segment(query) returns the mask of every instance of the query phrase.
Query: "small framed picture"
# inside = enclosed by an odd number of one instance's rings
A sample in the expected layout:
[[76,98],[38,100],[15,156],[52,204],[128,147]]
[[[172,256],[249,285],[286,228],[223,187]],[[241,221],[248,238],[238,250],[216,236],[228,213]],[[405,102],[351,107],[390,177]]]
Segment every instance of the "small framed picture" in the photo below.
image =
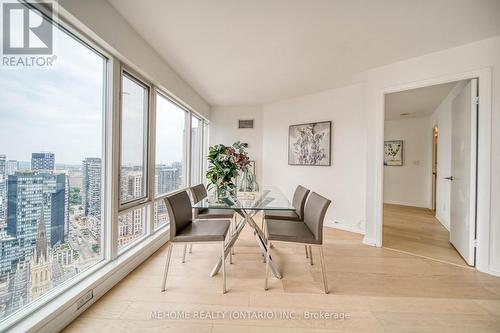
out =
[[384,141],[384,166],[403,166],[403,140],[394,140],[390,141]]

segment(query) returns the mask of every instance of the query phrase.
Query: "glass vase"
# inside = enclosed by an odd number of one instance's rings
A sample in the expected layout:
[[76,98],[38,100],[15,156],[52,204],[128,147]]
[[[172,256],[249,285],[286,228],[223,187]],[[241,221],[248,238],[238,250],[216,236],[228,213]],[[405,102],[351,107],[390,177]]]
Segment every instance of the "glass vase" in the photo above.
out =
[[217,187],[215,190],[214,194],[214,198],[216,203],[223,203],[225,198],[229,197],[228,196],[228,192],[226,187]]
[[241,176],[240,183],[238,189],[239,192],[255,192],[256,190],[256,184],[255,177],[252,172],[248,169],[244,171],[243,172]]

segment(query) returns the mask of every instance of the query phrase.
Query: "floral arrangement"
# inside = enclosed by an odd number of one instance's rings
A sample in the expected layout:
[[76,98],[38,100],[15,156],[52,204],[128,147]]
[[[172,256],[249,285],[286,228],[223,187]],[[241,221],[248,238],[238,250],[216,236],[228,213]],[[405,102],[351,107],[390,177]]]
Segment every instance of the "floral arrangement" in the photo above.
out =
[[208,186],[209,189],[215,188],[217,196],[224,196],[234,191],[236,186],[234,181],[239,171],[246,171],[250,163],[248,155],[243,144],[238,141],[231,146],[226,146],[221,144],[209,147],[208,158],[209,165],[206,176],[209,183]]

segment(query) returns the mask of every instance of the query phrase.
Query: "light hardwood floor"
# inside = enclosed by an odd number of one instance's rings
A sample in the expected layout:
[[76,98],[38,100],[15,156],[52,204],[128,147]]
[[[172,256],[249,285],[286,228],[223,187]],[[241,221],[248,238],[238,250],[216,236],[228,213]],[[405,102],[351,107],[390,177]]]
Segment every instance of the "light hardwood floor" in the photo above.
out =
[[[162,248],[65,329],[66,332],[327,332],[500,332],[500,279],[476,271],[379,248],[362,245],[362,235],[325,228],[325,254],[331,294],[323,294],[318,252],[314,253],[315,264],[311,267],[305,257],[303,246],[277,244],[273,249],[274,257],[284,276],[281,281],[270,277],[270,291],[263,291],[265,266],[250,229],[246,227],[236,245],[234,264],[228,266],[228,294],[221,295],[221,275],[210,279],[209,274],[220,248],[212,245],[195,245],[193,254],[189,255],[185,264],[181,264],[182,246],[175,247],[166,292],[160,292],[161,277],[164,266],[166,247]],[[219,311],[226,314],[226,318],[199,319],[157,320],[150,318],[153,311],[183,311],[192,316],[198,311]],[[237,311],[288,311],[294,314],[295,320],[259,319],[245,320],[227,319]],[[313,320],[302,318],[308,312],[348,313],[349,318],[343,320],[321,319]]]
[[383,241],[383,246],[387,248],[398,250],[466,267],[469,267],[449,241],[449,232],[434,216],[431,210],[423,208],[405,206],[389,204],[384,204]]

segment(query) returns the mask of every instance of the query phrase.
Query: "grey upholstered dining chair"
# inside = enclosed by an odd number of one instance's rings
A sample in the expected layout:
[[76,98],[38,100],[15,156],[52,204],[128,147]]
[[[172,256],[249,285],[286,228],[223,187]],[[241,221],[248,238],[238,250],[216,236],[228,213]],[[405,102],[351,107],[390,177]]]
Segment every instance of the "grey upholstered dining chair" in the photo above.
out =
[[[231,234],[234,230],[234,211],[226,209],[211,209],[205,208],[201,209],[195,208],[193,212],[194,219],[199,220],[211,220],[215,219],[220,220],[226,220],[230,221],[231,225]],[[198,203],[203,199],[207,198],[208,194],[204,184],[199,184],[190,188],[191,195],[194,204]],[[234,246],[230,253],[230,263],[232,263],[232,254],[234,254]],[[185,245],[183,256],[183,262],[185,261],[186,247]],[[190,245],[189,252],[192,253],[192,245]]]
[[[226,209],[220,209],[205,208],[201,209],[194,209],[194,218],[199,220],[216,219],[223,219],[232,220],[235,211]],[[204,185],[200,184],[190,188],[193,200],[195,204],[206,198],[207,198],[208,194]]]
[[310,190],[300,185],[298,185],[295,191],[293,196],[292,205],[295,209],[295,211],[269,211],[265,213],[266,218],[278,220],[290,220],[303,221],[304,209],[307,197],[310,192]]
[[267,241],[266,264],[265,290],[268,290],[269,260],[271,253],[271,243],[280,242],[306,244],[304,245],[315,246],[319,248],[321,262],[325,293],[328,293],[328,286],[323,253],[323,224],[325,215],[331,201],[312,191],[306,203],[304,213],[304,223],[298,223],[284,220],[270,219],[266,217],[265,221],[266,225]]
[[215,243],[220,244],[222,253],[223,293],[227,292],[226,291],[225,248],[224,242],[229,230],[230,222],[226,220],[217,220],[201,221],[193,220],[191,202],[188,194],[185,190],[168,196],[164,199],[168,211],[170,222],[170,242],[169,242],[162,287],[162,291],[165,291],[167,277],[172,250],[174,244],[211,243]]
[[[304,213],[304,209],[307,198],[310,192],[310,190],[306,188],[301,185],[298,185],[294,193],[292,204],[296,211],[273,211],[265,213],[265,218],[276,220],[280,220],[295,221],[303,222]],[[310,261],[311,265],[313,264],[312,257],[312,249],[306,245],[305,248],[306,258],[311,258]]]

